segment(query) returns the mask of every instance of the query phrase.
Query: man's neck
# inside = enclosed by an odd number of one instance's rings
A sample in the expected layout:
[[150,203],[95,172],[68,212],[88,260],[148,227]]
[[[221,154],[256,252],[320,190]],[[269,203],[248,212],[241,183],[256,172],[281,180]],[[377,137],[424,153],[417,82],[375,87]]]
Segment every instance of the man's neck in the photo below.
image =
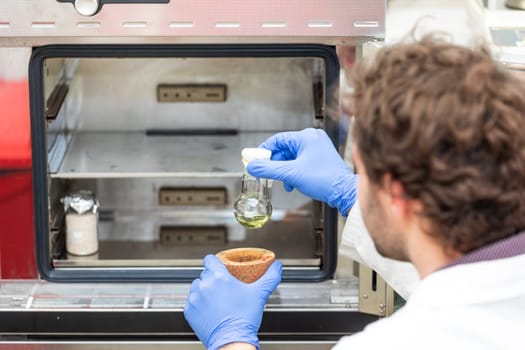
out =
[[407,246],[410,260],[416,268],[421,279],[423,279],[430,274],[446,266],[454,260],[463,255],[459,252],[455,252],[447,253],[440,242],[439,242],[429,235],[421,231],[415,231],[411,233],[407,242]]

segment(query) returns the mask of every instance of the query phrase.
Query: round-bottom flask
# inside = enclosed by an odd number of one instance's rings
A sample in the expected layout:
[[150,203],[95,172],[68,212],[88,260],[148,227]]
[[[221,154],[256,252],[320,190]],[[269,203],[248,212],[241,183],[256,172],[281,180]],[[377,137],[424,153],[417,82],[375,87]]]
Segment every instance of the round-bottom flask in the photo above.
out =
[[242,178],[242,191],[233,204],[233,213],[240,224],[247,228],[260,228],[264,226],[272,214],[272,204],[270,201],[270,192],[267,179],[259,179],[245,174]]
[[[250,175],[246,171],[242,178],[241,194],[236,199],[233,206],[234,215],[238,222],[245,227],[252,229],[261,228],[269,219],[272,212],[272,208],[270,200],[270,187],[271,183],[268,179],[260,178],[256,178]],[[271,157],[271,151],[261,148],[244,148],[241,153],[241,159],[246,169],[247,164],[251,161],[259,159],[262,160],[269,160]]]
[[242,189],[240,194],[236,199],[234,203],[234,215],[238,222],[247,228],[254,229],[263,227],[272,215],[272,207],[270,199],[270,194],[269,181],[266,179],[256,178],[246,174],[244,174],[242,180]]

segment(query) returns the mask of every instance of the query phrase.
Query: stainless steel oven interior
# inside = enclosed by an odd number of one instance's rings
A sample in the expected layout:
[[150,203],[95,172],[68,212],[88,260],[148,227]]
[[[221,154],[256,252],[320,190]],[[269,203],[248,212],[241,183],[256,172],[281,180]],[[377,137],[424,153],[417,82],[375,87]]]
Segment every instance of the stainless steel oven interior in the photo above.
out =
[[[34,52],[30,67],[33,149],[35,180],[42,176],[47,193],[35,192],[36,215],[42,214],[36,228],[39,266],[43,276],[53,280],[113,280],[192,279],[198,274],[204,255],[233,247],[253,246],[271,249],[284,264],[284,280],[322,280],[330,277],[335,267],[337,226],[337,217],[334,210],[295,191],[286,193],[281,183],[273,183],[271,199],[274,210],[270,220],[262,229],[247,229],[236,222],[232,212],[233,201],[240,191],[243,168],[239,151],[245,147],[256,147],[268,137],[278,132],[314,127],[326,129],[336,145],[340,142],[337,114],[339,103],[337,95],[339,68],[334,48],[320,45],[161,46],[73,46],[47,46]],[[86,190],[93,192],[98,202],[98,252],[85,256],[70,255],[66,249],[66,220],[63,200],[66,195]]]

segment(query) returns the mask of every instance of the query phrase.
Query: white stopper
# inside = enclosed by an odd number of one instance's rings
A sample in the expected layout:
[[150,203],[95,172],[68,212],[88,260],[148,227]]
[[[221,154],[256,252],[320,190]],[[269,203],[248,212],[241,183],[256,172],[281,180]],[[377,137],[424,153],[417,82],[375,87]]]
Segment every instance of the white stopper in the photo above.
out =
[[267,160],[271,159],[272,152],[269,150],[262,148],[244,148],[241,152],[242,159],[242,163],[244,164],[245,168],[249,162],[253,160]]

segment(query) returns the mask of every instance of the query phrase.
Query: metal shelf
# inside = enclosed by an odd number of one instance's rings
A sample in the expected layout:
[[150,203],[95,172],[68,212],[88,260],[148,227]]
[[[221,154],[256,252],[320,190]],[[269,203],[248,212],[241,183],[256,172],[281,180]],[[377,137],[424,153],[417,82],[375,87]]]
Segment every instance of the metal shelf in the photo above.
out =
[[244,171],[240,153],[243,147],[256,147],[269,136],[273,135],[275,131],[270,132],[258,132],[240,133],[235,135],[191,136],[149,136],[142,132],[80,132],[75,135],[65,155],[58,172],[50,174],[51,178],[76,178],[177,177],[241,177]]

